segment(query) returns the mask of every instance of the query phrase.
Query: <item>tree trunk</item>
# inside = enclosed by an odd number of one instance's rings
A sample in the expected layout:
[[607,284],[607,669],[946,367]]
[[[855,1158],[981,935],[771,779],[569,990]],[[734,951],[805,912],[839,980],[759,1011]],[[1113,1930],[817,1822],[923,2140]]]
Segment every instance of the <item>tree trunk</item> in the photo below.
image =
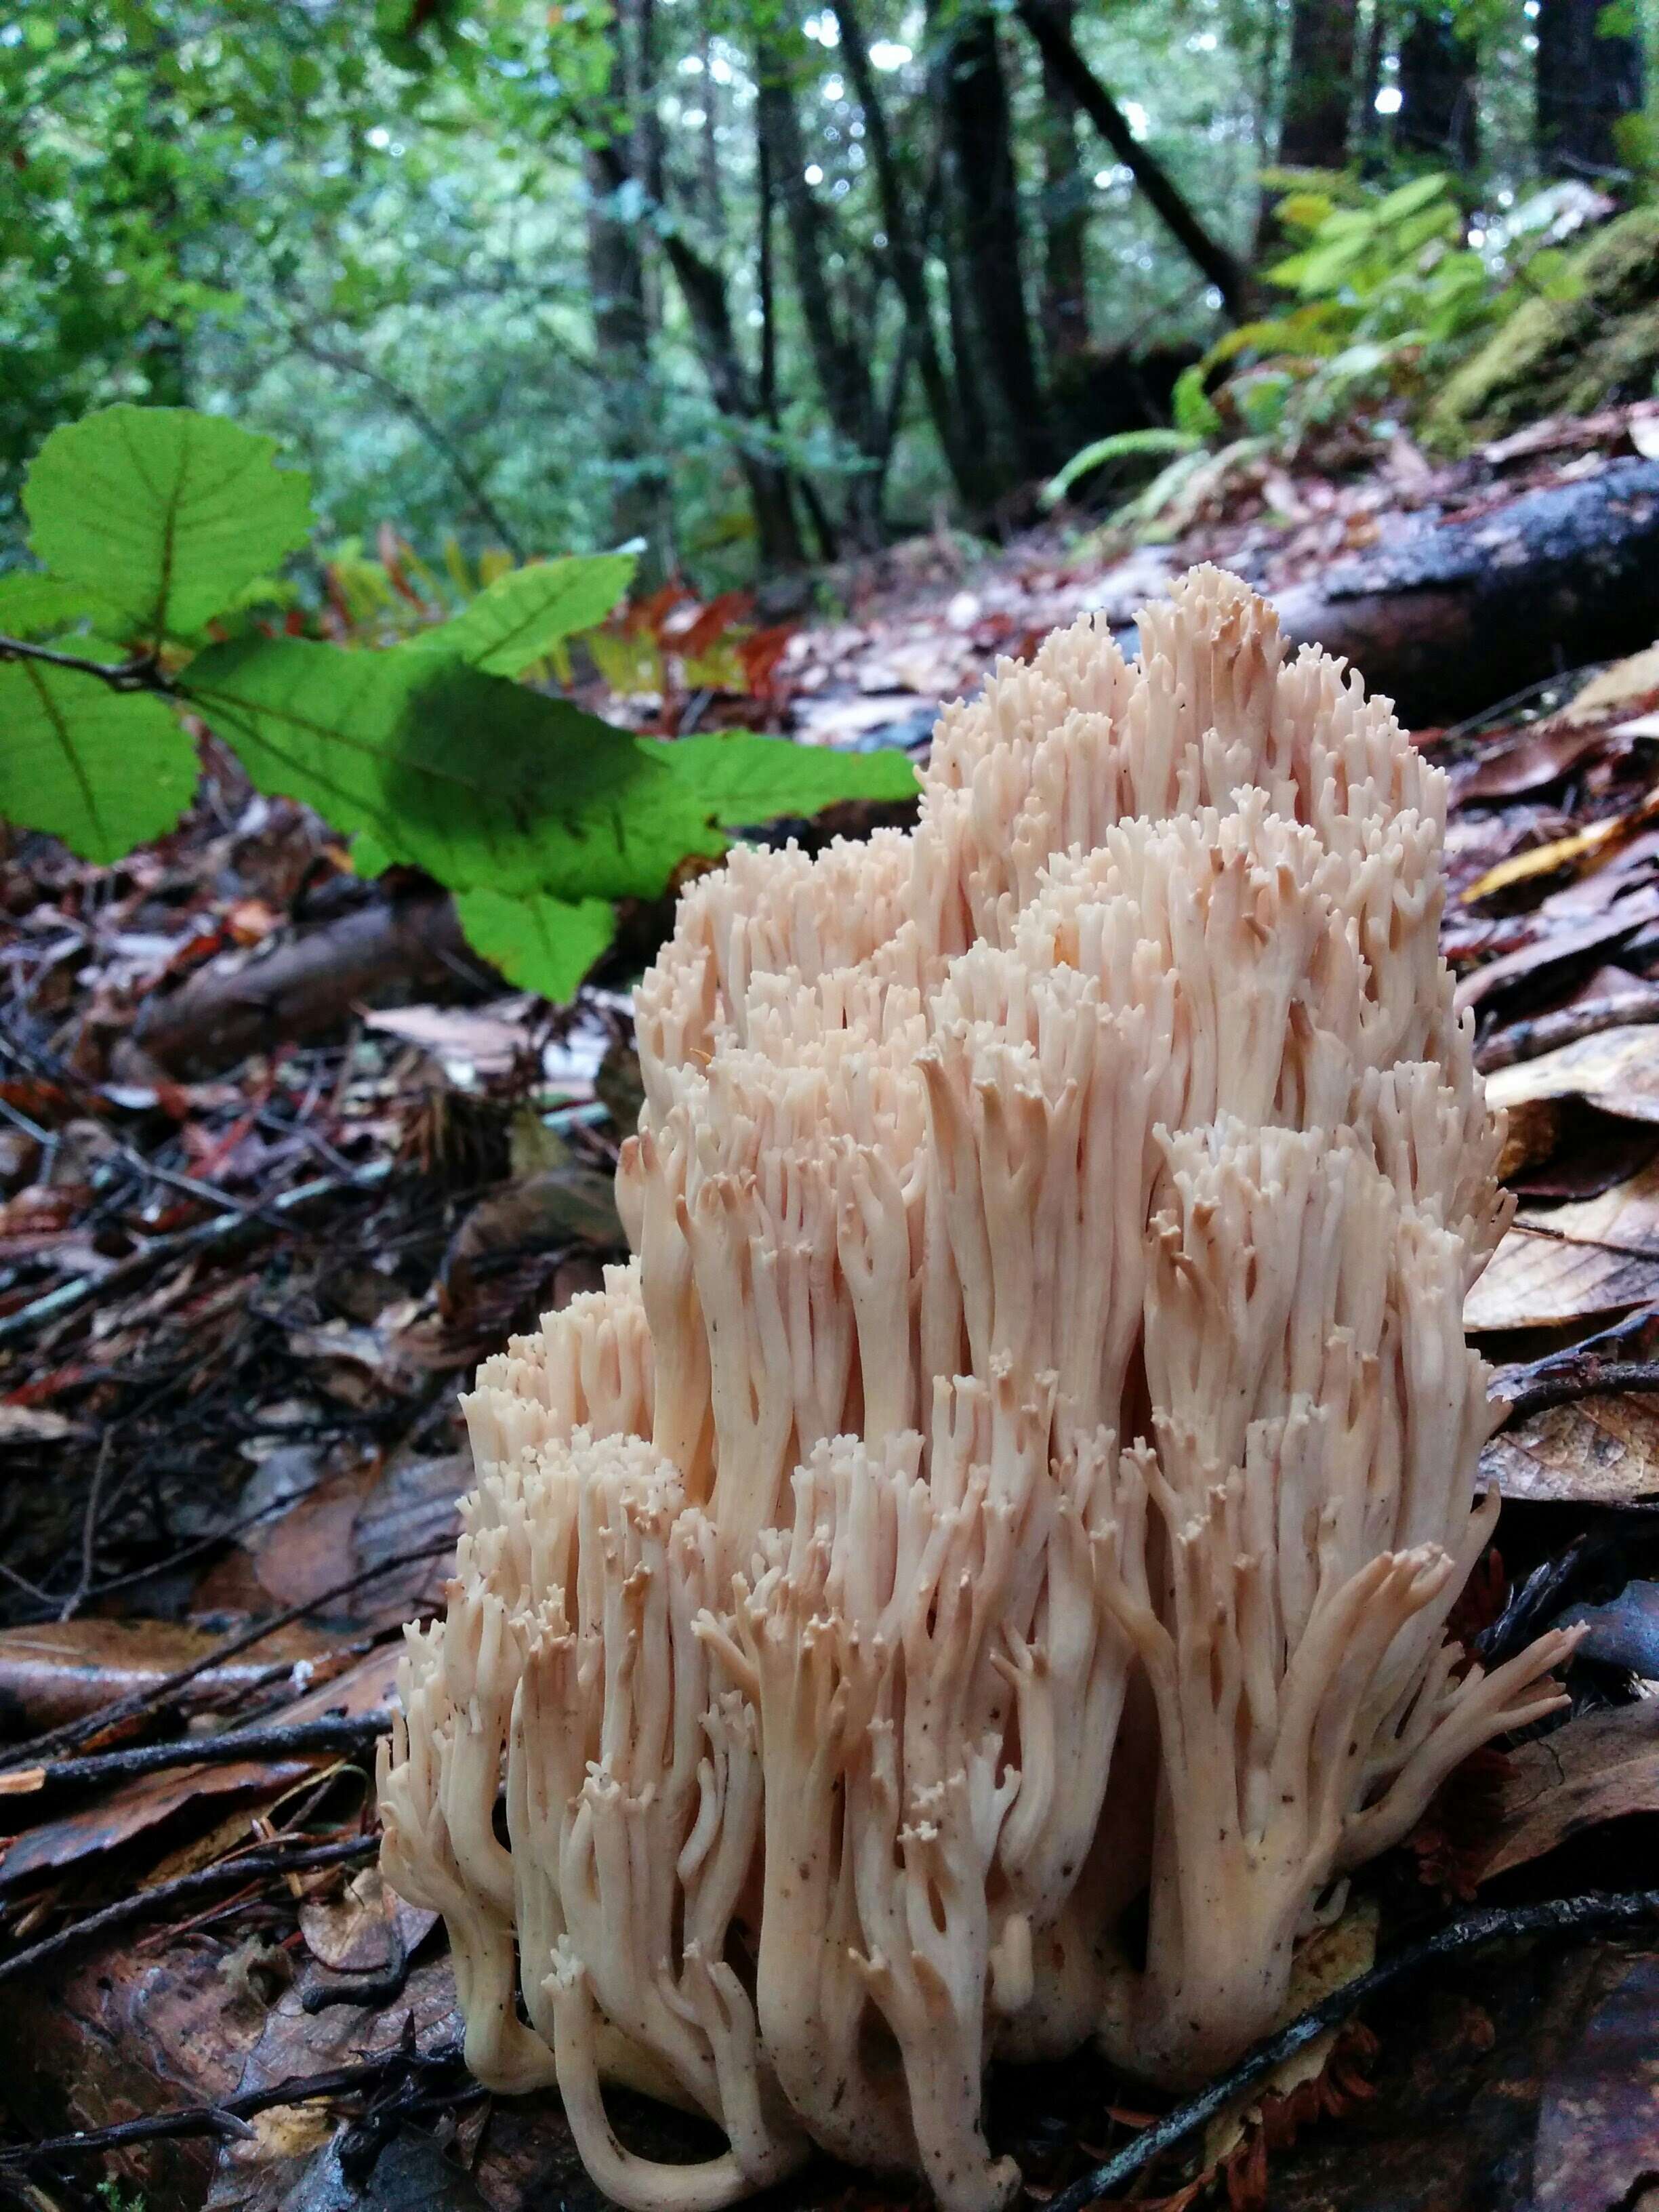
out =
[[906,193],[884,109],[877,92],[862,25],[851,0],[838,0],[836,10],[848,73],[863,112],[866,143],[876,175],[890,264],[905,312],[908,344],[914,356],[933,428],[959,497],[970,507],[976,501],[975,448],[968,442],[957,395],[953,393],[940,353],[927,284],[928,216],[916,215]]
[[[679,226],[669,222],[661,232],[662,249],[684,300],[697,352],[717,409],[732,426],[734,447],[755,516],[760,560],[764,567],[779,568],[804,566],[805,556],[790,497],[787,474],[754,435],[760,409],[733,329],[726,279],[720,268],[698,252]],[[602,173],[614,191],[626,180],[616,148],[603,143],[595,149]]]
[[1009,105],[994,15],[978,8],[959,15],[943,58],[945,114],[970,349],[981,361],[990,412],[993,468],[1008,487],[1046,471],[1054,459],[1047,429],[1024,291],[1021,227]]
[[1347,163],[1352,97],[1356,37],[1356,0],[1293,0],[1286,95],[1280,142],[1279,161],[1287,166],[1339,170]]
[[[602,389],[607,456],[614,472],[610,531],[618,543],[642,538],[649,549],[641,568],[643,580],[659,582],[669,566],[668,549],[661,541],[657,490],[651,481],[650,354],[640,227],[618,217],[606,163],[592,152],[587,156],[587,268],[595,354],[603,371]],[[613,142],[612,159],[627,163],[629,152],[625,142]]]
[[1037,45],[1047,70],[1051,68],[1108,143],[1118,161],[1128,167],[1155,212],[1217,291],[1230,313],[1237,319],[1244,310],[1247,274],[1236,256],[1208,231],[1152,153],[1135,138],[1127,117],[1106,87],[1095,76],[1072,40],[1041,0],[1014,0],[1015,10]]
[[1598,175],[1622,166],[1613,131],[1621,118],[1641,110],[1644,94],[1643,57],[1639,39],[1597,32],[1604,0],[1542,0],[1535,24],[1538,43],[1535,57],[1538,151],[1541,164],[1553,174]]
[[807,160],[794,94],[782,56],[763,41],[757,44],[757,129],[774,188],[782,204],[794,276],[817,380],[831,423],[846,447],[867,465],[848,477],[844,516],[848,533],[860,550],[873,550],[880,542],[878,412],[869,367],[869,331],[842,327],[831,295],[826,264],[823,213],[805,176]]
[[1450,8],[1422,7],[1413,16],[1399,52],[1399,88],[1403,100],[1396,120],[1397,143],[1402,149],[1467,168],[1478,158],[1477,60],[1474,42],[1458,33]]
[[[1085,260],[1090,190],[1079,161],[1077,98],[1066,77],[1047,54],[1042,63],[1043,101],[1038,131],[1043,167],[1043,267],[1040,321],[1050,375],[1056,365],[1087,352],[1090,338]],[[1038,0],[1067,39],[1071,38],[1075,0]]]
[[1524,492],[1471,520],[1419,523],[1276,597],[1282,625],[1292,641],[1316,641],[1364,670],[1370,690],[1393,697],[1409,726],[1449,723],[1555,671],[1632,653],[1653,637],[1655,563],[1659,562],[1659,462],[1623,459],[1587,478]]

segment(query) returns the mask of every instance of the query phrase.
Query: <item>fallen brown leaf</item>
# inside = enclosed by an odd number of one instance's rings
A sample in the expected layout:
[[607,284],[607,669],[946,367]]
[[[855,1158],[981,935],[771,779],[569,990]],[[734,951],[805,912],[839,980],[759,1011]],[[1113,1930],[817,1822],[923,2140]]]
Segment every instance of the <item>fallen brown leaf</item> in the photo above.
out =
[[1659,1031],[1649,1024],[1619,1025],[1492,1074],[1486,1084],[1489,1105],[1506,1109],[1540,1101],[1580,1097],[1610,1114],[1639,1121],[1659,1121]]
[[1533,1503],[1624,1504],[1659,1493],[1659,1401],[1647,1395],[1595,1395],[1545,1410],[1493,1437],[1480,1455],[1481,1477],[1507,1498]]
[[1465,1301],[1464,1324],[1469,1332],[1479,1334],[1555,1325],[1634,1306],[1659,1296],[1659,1257],[1638,1256],[1517,1226],[1510,1229]]
[[[51,1729],[131,1695],[144,1692],[196,1662],[223,1638],[191,1626],[150,1620],[120,1620],[82,1616],[71,1621],[0,1630],[0,1731],[13,1736]],[[316,1658],[332,1648],[336,1639],[296,1623],[276,1632],[255,1649],[196,1679],[195,1694],[208,1695],[260,1680],[275,1664]]]
[[1513,1751],[1501,1789],[1501,1809],[1479,1877],[1482,1882],[1536,1860],[1585,1829],[1636,1814],[1659,1811],[1659,1700],[1646,1699],[1627,1705],[1587,1714]]

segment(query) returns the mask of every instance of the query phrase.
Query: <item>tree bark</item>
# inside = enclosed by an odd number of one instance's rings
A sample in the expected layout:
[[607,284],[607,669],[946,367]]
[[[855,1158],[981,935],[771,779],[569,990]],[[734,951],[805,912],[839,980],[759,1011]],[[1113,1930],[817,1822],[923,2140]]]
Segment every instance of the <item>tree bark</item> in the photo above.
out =
[[831,424],[847,447],[866,465],[849,476],[845,499],[845,522],[848,535],[861,550],[872,550],[880,544],[879,422],[869,363],[869,333],[842,325],[832,297],[826,263],[823,212],[805,176],[807,160],[794,92],[783,57],[764,40],[757,43],[757,128],[773,187],[782,204],[796,285],[818,384]]
[[1022,234],[1009,103],[994,16],[985,9],[959,14],[942,59],[945,114],[969,349],[982,365],[994,472],[1007,488],[1044,472],[1054,461],[1038,379],[1024,279]]
[[863,112],[866,143],[875,172],[890,264],[905,313],[908,343],[914,356],[931,419],[958,496],[971,507],[977,495],[973,450],[964,441],[961,410],[941,356],[927,284],[927,221],[913,211],[896,158],[885,112],[877,91],[862,25],[852,0],[837,0],[836,10],[848,74]]
[[1620,459],[1581,481],[1525,493],[1469,522],[1422,525],[1279,595],[1280,619],[1291,639],[1319,643],[1363,669],[1369,688],[1395,699],[1404,720],[1417,726],[1450,722],[1558,670],[1627,653],[1652,641],[1655,575],[1659,560],[1659,462]]
[[1285,105],[1280,137],[1280,161],[1285,165],[1339,171],[1347,163],[1352,97],[1356,37],[1356,0],[1293,0]]
[[[1043,102],[1038,128],[1043,171],[1043,270],[1040,320],[1050,375],[1056,365],[1087,352],[1090,337],[1085,258],[1090,188],[1082,173],[1078,151],[1078,101],[1069,82],[1046,54],[1042,60]],[[1066,40],[1071,40],[1076,0],[1037,0]]]
[[214,1074],[281,1042],[300,1042],[345,1030],[358,1007],[402,1003],[417,996],[445,1002],[483,997],[495,985],[492,971],[466,945],[448,894],[427,890],[402,898],[377,894],[346,914],[297,931],[274,950],[226,975],[212,964],[196,972],[169,994],[150,995],[118,1055],[125,1080],[142,1079],[152,1067],[178,1079]]
[[1038,46],[1045,64],[1068,89],[1135,181],[1168,229],[1220,295],[1229,313],[1237,320],[1245,308],[1247,276],[1237,257],[1212,235],[1149,149],[1136,139],[1122,109],[1087,64],[1079,50],[1041,0],[1015,0],[1016,11]]
[[[643,538],[648,549],[641,568],[643,580],[659,582],[670,565],[670,549],[661,542],[657,494],[650,479],[650,349],[640,224],[622,218],[605,163],[591,152],[586,164],[588,191],[586,258],[595,356],[603,371],[601,387],[608,459],[614,471],[611,530],[618,543]],[[613,142],[613,155],[632,169],[629,150],[623,142]]]
[[1604,0],[1542,0],[1536,22],[1537,138],[1540,161],[1549,172],[1597,176],[1622,166],[1613,131],[1622,117],[1640,111],[1644,93],[1642,46],[1637,38],[1600,34],[1597,27]]
[[1458,33],[1450,8],[1425,6],[1415,12],[1400,46],[1398,85],[1403,99],[1396,120],[1397,143],[1404,150],[1468,167],[1478,159],[1477,58],[1474,42]]
[[[695,343],[716,408],[732,427],[734,447],[755,517],[760,560],[769,569],[805,566],[805,556],[790,496],[787,473],[769,453],[759,449],[753,432],[762,413],[736,338],[724,273],[699,252],[678,224],[669,223],[661,230],[661,247],[684,302]],[[626,179],[614,147],[601,145],[596,151],[605,174],[617,188]]]

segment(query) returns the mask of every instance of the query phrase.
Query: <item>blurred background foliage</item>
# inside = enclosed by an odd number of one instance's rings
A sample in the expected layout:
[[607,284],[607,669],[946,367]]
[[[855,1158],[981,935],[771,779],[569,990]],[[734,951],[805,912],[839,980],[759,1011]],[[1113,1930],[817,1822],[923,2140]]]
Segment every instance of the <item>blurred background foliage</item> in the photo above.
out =
[[1443,380],[1519,305],[1571,295],[1580,234],[1649,199],[1656,177],[1650,0],[23,0],[0,23],[0,562],[21,550],[21,474],[51,427],[116,399],[192,405],[272,433],[311,470],[325,532],[348,558],[388,522],[433,562],[639,543],[643,584],[684,574],[708,592],[858,551],[943,520],[991,535],[1029,510],[1030,490],[1089,446],[1195,466],[1247,437],[1298,440],[1335,425],[1349,459],[1430,410]]

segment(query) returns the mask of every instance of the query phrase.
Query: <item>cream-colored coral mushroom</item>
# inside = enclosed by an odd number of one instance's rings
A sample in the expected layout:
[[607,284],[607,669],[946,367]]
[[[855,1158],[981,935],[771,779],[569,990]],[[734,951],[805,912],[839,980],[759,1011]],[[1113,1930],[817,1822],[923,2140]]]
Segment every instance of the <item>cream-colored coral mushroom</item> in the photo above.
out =
[[[446,1621],[410,1638],[398,1728],[380,1768],[388,1879],[447,1920],[472,2070],[501,2091],[556,2080],[589,2171],[633,2212],[699,2212],[768,2185],[820,2146],[860,2165],[924,2176],[945,2212],[994,2212],[1018,2183],[981,2131],[984,2068],[1097,2044],[1120,2066],[1173,2086],[1222,2066],[1282,2012],[1296,1942],[1329,1911],[1344,1875],[1405,1833],[1449,1768],[1481,1742],[1552,1710],[1560,1634],[1486,1675],[1447,1635],[1447,1618],[1496,1516],[1473,1488],[1492,1415],[1460,1310],[1508,1220],[1491,1121],[1437,946],[1444,781],[1342,665],[1314,651],[1286,662],[1271,609],[1232,578],[1200,568],[1142,617],[1139,665],[1087,617],[941,717],[915,831],[804,853],[743,851],[693,884],[635,1005],[646,1102],[617,1178],[634,1260],[484,1366],[465,1404],[477,1470]],[[702,2165],[653,2163],[617,2142],[604,2083],[624,2082],[708,2116],[729,2148]],[[1146,1896],[1145,1961],[1119,1948],[1125,1911]]]

